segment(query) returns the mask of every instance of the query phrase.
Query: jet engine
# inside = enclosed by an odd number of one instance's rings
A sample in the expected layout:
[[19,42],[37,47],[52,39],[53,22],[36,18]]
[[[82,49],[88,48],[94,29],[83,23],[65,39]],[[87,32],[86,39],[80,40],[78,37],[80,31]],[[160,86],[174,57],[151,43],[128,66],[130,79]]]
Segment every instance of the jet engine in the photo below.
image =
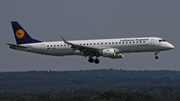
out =
[[101,53],[103,57],[108,57],[112,59],[123,58],[124,56],[124,54],[122,53],[117,54],[115,50],[116,49],[111,48],[109,49],[103,49]]

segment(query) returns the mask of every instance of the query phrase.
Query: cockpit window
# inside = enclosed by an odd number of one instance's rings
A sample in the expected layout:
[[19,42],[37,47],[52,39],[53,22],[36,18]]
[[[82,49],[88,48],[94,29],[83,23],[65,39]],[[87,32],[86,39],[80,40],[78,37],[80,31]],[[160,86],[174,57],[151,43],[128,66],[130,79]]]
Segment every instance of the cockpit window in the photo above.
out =
[[164,42],[166,42],[166,40],[161,40]]
[[166,42],[166,40],[162,39],[163,40],[159,40],[159,42]]

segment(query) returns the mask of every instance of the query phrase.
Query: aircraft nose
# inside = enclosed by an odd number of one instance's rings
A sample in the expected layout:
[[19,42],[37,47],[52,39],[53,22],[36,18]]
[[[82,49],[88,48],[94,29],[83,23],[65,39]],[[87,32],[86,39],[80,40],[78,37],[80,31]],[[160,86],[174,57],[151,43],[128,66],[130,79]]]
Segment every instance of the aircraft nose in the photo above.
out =
[[168,46],[169,49],[174,49],[174,46],[173,45],[169,43]]

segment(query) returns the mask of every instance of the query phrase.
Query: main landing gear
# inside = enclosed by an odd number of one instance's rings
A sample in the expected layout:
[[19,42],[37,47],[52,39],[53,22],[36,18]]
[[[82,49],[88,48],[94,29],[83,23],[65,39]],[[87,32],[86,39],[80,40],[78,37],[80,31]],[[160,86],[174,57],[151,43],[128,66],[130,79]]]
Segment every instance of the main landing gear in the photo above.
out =
[[91,63],[95,62],[93,63],[98,64],[100,62],[98,58],[96,56],[96,59],[94,59],[91,57],[87,60]]
[[155,59],[156,59],[160,58],[156,55],[160,52],[155,52]]

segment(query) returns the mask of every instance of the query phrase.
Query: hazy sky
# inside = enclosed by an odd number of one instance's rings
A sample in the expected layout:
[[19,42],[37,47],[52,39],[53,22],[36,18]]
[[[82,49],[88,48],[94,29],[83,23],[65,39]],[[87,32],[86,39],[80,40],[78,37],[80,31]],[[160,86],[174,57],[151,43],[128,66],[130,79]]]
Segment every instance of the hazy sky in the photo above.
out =
[[[180,40],[180,0],[35,0],[30,0],[26,1],[22,0],[0,0],[0,30],[1,28],[0,44],[1,48],[0,49],[1,53],[0,58],[0,71],[16,71],[39,70],[56,70],[60,71],[65,70],[108,69],[109,68],[119,69],[136,70],[180,70],[180,54],[179,42]],[[174,50],[167,51],[159,53],[159,60],[155,60],[154,53],[141,53],[125,54],[125,57],[122,59],[117,59],[113,60],[108,58],[100,58],[100,64],[90,64],[85,57],[78,56],[58,57],[41,55],[13,50],[10,49],[4,44],[8,42],[11,43],[16,43],[15,40],[10,22],[11,21],[18,21],[31,36],[39,40],[46,41],[61,41],[60,35],[68,40],[85,39],[110,38],[139,37],[154,36],[161,37],[167,40],[175,46]]]

